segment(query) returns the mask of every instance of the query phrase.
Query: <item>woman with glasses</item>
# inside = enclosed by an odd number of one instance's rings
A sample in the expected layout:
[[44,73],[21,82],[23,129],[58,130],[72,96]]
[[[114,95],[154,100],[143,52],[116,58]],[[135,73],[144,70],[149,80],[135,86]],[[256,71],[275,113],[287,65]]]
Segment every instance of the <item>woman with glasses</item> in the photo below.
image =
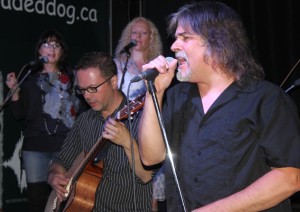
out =
[[[37,211],[44,211],[50,190],[47,180],[48,167],[53,158],[54,154],[59,151],[66,136],[73,123],[79,108],[79,101],[73,91],[73,79],[72,72],[69,68],[66,61],[68,53],[68,48],[62,36],[59,32],[51,30],[44,31],[36,44],[35,55],[36,59],[41,57],[46,58],[44,63],[38,63],[30,67],[31,73],[20,86],[11,98],[10,107],[14,115],[17,120],[25,120],[24,137],[22,151],[22,161],[26,174],[28,201],[28,211],[34,212]],[[21,72],[17,78],[14,72],[8,74],[6,84],[11,89],[15,89],[18,83],[22,78]]]

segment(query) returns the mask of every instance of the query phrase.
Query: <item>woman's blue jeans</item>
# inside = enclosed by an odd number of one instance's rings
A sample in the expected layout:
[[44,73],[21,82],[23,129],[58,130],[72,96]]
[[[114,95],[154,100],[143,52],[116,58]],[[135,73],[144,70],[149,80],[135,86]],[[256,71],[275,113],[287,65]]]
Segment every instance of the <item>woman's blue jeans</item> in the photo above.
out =
[[55,153],[42,152],[30,151],[22,151],[22,158],[23,166],[25,170],[27,183],[46,182],[47,182],[48,170],[49,166],[51,163],[54,157]]

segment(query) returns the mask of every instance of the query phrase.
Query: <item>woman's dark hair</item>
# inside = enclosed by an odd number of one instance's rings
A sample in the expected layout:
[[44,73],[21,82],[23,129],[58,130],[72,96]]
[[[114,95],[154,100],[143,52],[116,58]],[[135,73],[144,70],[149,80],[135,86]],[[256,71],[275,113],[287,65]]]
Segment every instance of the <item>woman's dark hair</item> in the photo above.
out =
[[[62,73],[67,74],[71,80],[70,87],[71,89],[73,86],[74,76],[72,72],[72,70],[67,61],[68,57],[68,47],[61,33],[55,30],[48,29],[43,32],[40,36],[35,48],[35,59],[38,59],[41,55],[39,54],[39,50],[42,44],[47,43],[52,41],[60,44],[61,48],[61,56],[58,61],[57,66],[58,70]],[[38,64],[32,69],[35,71],[39,71],[43,69],[43,64]]]
[[[61,52],[62,52],[61,56],[58,61],[58,63],[57,65],[59,70],[62,72],[68,73],[70,71],[70,67],[69,67],[67,62],[68,56],[68,47],[63,37],[58,31],[54,30],[45,30],[41,35],[36,45],[35,50],[35,59],[37,59],[40,57],[39,50],[42,44],[47,43],[51,41],[53,41],[60,44],[61,46]],[[42,69],[42,64],[38,66],[35,68],[38,70]]]

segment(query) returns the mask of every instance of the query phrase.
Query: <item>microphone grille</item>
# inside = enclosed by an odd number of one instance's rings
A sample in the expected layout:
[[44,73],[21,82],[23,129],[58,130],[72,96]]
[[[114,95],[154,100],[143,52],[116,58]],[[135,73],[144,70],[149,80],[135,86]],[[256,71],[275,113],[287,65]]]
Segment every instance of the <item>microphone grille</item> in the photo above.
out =
[[137,45],[137,41],[135,40],[131,40],[131,44],[132,42],[133,46],[136,46]]
[[294,82],[295,87],[296,86],[299,86],[300,84],[300,78],[298,79]]
[[169,63],[170,63],[175,59],[172,57],[166,57],[166,61]]
[[42,61],[42,63],[48,63],[49,61],[48,57],[46,56],[41,56],[40,58]]

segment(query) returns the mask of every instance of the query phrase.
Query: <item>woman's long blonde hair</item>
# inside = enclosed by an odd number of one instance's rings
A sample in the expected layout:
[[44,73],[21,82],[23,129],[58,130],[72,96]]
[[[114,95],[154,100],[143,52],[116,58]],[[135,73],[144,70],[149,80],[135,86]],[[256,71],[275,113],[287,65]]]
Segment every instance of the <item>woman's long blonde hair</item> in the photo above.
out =
[[155,25],[154,26],[153,22],[143,17],[138,17],[133,19],[133,20],[129,22],[122,32],[122,34],[115,51],[115,57],[119,57],[120,56],[120,52],[131,40],[131,32],[133,25],[137,22],[142,21],[146,23],[150,26],[151,33],[150,37],[151,37],[147,55],[145,59],[149,61],[157,57],[157,56],[162,54],[162,44],[159,32]]

